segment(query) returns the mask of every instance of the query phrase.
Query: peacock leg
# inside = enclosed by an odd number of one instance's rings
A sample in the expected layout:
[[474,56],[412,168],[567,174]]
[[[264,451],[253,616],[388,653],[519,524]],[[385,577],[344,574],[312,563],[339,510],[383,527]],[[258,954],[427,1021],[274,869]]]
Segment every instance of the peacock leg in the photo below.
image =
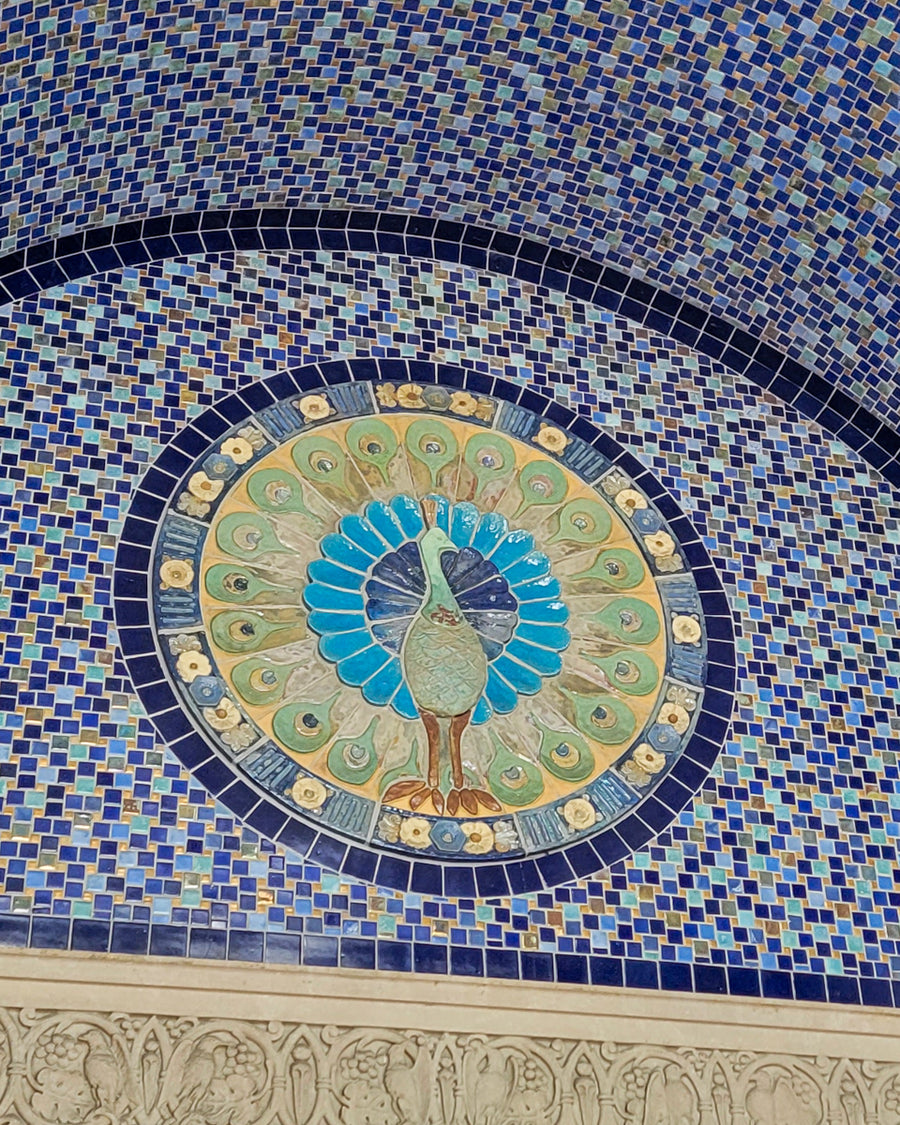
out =
[[415,812],[430,798],[439,816],[444,810],[444,797],[440,790],[440,749],[442,738],[442,733],[439,720],[432,712],[421,710],[421,719],[426,732],[428,761],[426,779],[408,779],[397,782],[390,786],[381,799],[384,803],[389,803],[409,797],[409,808]]
[[453,788],[462,789],[465,783],[461,757],[461,735],[468,724],[472,713],[471,709],[462,714],[454,716],[450,719],[449,741],[450,745],[451,777]]
[[440,750],[442,739],[441,721],[433,713],[422,709],[421,718],[426,731],[428,760],[426,785],[410,798],[410,807],[414,812],[430,797],[439,816],[444,810],[444,799],[439,787],[440,781]]
[[454,716],[450,721],[449,735],[452,789],[448,797],[448,810],[453,816],[460,806],[471,815],[478,815],[479,805],[484,805],[489,811],[502,812],[502,806],[491,794],[479,789],[471,789],[466,786],[461,757],[461,741],[462,735],[469,722],[472,712],[470,710],[460,715]]
[[440,721],[432,712],[422,711],[421,718],[426,730],[428,759],[427,783],[430,788],[436,788],[439,784],[439,767],[441,736],[441,726]]

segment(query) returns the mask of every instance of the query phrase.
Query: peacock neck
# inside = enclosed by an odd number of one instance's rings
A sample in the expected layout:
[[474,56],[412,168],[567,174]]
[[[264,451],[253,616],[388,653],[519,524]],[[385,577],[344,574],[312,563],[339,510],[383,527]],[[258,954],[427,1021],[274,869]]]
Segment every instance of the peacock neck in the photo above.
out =
[[444,545],[439,545],[429,542],[426,534],[421,544],[423,565],[427,584],[425,601],[421,610],[429,618],[442,607],[459,618],[460,613],[457,603],[441,566],[441,557],[445,550],[451,549]]

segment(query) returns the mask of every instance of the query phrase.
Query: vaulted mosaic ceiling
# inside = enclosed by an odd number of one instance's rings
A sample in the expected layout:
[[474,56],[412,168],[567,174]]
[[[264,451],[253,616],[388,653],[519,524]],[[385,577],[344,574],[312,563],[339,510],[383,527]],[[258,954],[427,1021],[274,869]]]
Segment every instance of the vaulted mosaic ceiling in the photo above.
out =
[[[220,6],[161,4],[7,8],[0,175],[7,257],[0,263],[3,402],[4,724],[0,736],[0,941],[46,947],[272,960],[889,1004],[900,968],[896,866],[899,525],[890,196],[896,170],[892,8],[626,5]],[[434,656],[440,623],[461,626],[469,646]]]
[[197,207],[351,205],[472,219],[494,228],[527,233],[603,259],[739,323],[896,422],[899,414],[896,338],[890,315],[899,295],[895,199],[900,106],[895,51],[900,7],[871,3],[722,5],[662,3],[480,3],[452,0],[414,5],[150,3],[43,5],[30,2],[2,6],[2,245],[10,250],[88,226]]

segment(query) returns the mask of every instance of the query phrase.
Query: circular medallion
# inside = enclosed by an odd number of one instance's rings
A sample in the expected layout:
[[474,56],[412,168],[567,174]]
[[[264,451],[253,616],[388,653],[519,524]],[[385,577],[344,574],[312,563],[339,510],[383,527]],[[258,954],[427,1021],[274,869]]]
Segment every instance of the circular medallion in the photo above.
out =
[[716,755],[730,710],[733,670],[730,623],[715,573],[691,525],[635,459],[587,423],[531,392],[456,370],[363,361],[282,375],[217,405],[180,434],[148,473],[135,499],[117,559],[116,606],[122,643],[137,689],[162,735],[202,783],[256,828],[349,873],[391,884],[456,893],[517,891],[565,881],[619,858],[664,828],[691,795]]

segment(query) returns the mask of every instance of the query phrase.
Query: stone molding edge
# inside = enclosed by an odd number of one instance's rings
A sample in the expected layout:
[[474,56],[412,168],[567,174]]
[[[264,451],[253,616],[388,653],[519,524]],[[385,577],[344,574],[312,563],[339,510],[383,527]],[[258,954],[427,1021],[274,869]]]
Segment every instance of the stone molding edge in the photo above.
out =
[[668,996],[622,989],[474,982],[350,971],[210,965],[195,961],[0,952],[0,1125],[165,1125],[501,1125],[685,1125],[896,1125],[900,1120],[900,1016],[887,1011],[850,1011],[811,1004]]

